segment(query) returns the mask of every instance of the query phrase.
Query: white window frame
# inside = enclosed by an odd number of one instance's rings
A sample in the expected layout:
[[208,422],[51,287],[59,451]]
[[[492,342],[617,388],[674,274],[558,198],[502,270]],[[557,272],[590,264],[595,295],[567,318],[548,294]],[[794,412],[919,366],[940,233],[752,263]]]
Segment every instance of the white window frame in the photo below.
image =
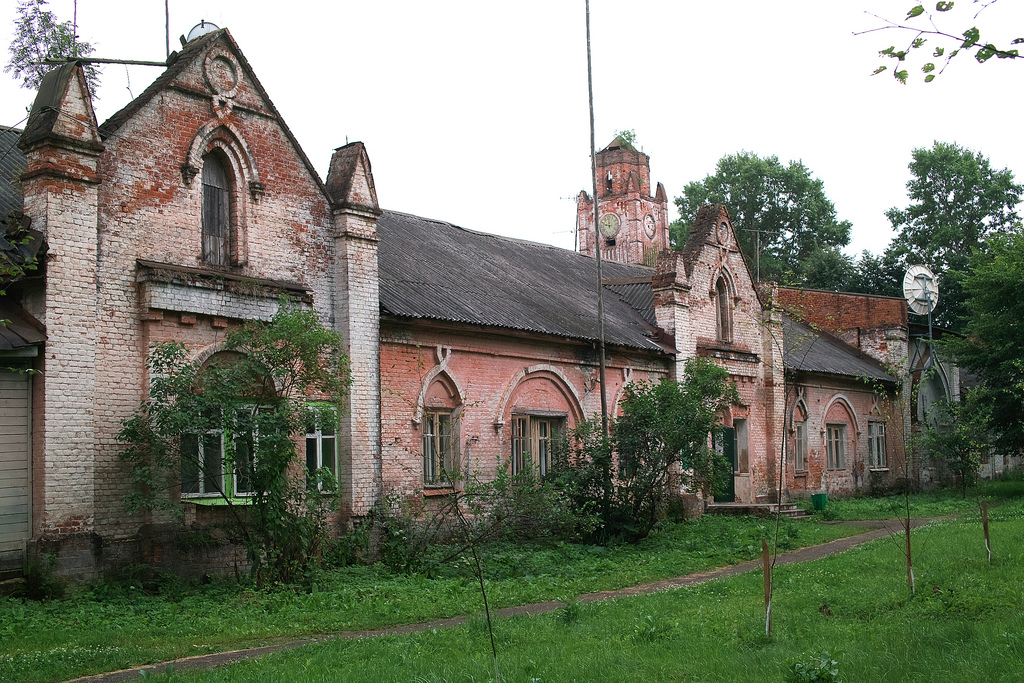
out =
[[794,423],[794,461],[795,471],[800,472],[805,472],[808,470],[807,449],[807,428],[806,421],[798,421]]
[[841,470],[845,467],[846,433],[846,424],[828,424],[826,427],[826,447],[827,457],[826,466],[828,470]]
[[883,469],[888,468],[885,443],[885,423],[881,422],[868,422],[868,429],[869,462],[871,468],[878,469]]
[[332,452],[333,466],[327,465],[326,467],[337,481],[339,477],[338,462],[338,442],[339,422],[338,417],[334,410],[330,410],[333,416],[330,424],[331,429],[326,432],[318,420],[312,425],[314,429],[306,432],[306,475],[308,481],[312,479],[316,470],[324,467],[324,445],[329,443]]
[[[195,491],[186,491],[184,478],[183,463],[179,463],[179,476],[180,494],[182,498],[197,498],[220,497],[224,492],[224,479],[226,466],[224,429],[210,429],[201,433],[182,435],[183,439],[196,439],[196,473],[197,477]],[[213,449],[216,454],[216,459],[219,463],[220,471],[211,478],[206,473],[209,458],[207,453],[210,437],[216,438],[217,444]],[[212,488],[208,486],[208,481],[215,482]]]
[[428,486],[451,486],[455,465],[454,449],[455,443],[455,418],[452,410],[425,410],[422,425],[423,482]]
[[516,475],[523,471],[528,456],[535,473],[540,477],[547,476],[551,470],[553,445],[564,423],[564,417],[526,414],[515,414],[512,419],[512,434],[510,464],[510,474]]

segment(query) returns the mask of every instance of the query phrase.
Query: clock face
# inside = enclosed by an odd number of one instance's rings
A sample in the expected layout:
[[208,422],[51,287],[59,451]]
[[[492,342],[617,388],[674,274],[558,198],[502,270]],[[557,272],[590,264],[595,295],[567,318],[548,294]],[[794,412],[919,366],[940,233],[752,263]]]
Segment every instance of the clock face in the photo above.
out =
[[718,225],[717,235],[719,243],[724,245],[728,243],[729,235],[730,230],[728,224],[724,221]]
[[599,229],[602,235],[608,238],[614,237],[618,232],[620,225],[620,221],[617,215],[613,213],[606,213],[599,219]]
[[647,214],[644,220],[644,229],[647,237],[653,239],[655,235],[655,231],[656,227],[654,218],[651,214]]

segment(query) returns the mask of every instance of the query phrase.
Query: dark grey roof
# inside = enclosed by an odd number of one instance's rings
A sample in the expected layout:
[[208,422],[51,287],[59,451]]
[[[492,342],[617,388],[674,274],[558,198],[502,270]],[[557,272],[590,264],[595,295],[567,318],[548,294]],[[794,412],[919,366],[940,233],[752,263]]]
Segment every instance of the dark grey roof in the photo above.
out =
[[[471,231],[443,222],[385,210],[378,220],[380,300],[382,313],[396,316],[486,326],[585,340],[597,339],[597,322],[595,298],[596,264],[592,258],[556,247]],[[641,311],[629,304],[642,300],[643,278],[650,299],[651,268],[606,262],[601,273],[606,280],[638,280],[633,284],[605,287],[603,293],[606,343],[654,351],[665,350],[653,339],[654,329]]]
[[17,146],[22,133],[19,129],[0,126],[0,219],[4,219],[10,211],[21,211],[23,207],[23,194],[20,186],[17,181],[26,166],[25,156]]
[[895,378],[884,371],[875,360],[859,356],[856,349],[833,337],[787,318],[783,318],[784,350],[784,362],[786,370],[811,372],[859,378],[871,381],[895,382]]
[[7,322],[0,324],[0,352],[15,350],[42,343],[47,339],[42,325],[22,308],[5,297],[0,297],[0,320]]

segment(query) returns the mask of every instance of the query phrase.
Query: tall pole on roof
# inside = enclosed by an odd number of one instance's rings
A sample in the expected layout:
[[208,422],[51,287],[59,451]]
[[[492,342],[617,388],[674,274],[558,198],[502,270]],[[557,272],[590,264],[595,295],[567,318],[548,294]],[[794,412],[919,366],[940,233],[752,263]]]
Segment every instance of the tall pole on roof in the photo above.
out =
[[588,83],[590,121],[590,142],[592,166],[595,252],[596,259],[599,371],[602,428],[604,436],[608,434],[608,414],[605,376],[606,372],[602,265],[600,237],[598,230],[599,209],[595,135],[590,22],[589,0],[585,0],[586,16]]
[[170,53],[169,26],[169,0],[165,0],[165,30],[166,52],[166,56],[169,60]]

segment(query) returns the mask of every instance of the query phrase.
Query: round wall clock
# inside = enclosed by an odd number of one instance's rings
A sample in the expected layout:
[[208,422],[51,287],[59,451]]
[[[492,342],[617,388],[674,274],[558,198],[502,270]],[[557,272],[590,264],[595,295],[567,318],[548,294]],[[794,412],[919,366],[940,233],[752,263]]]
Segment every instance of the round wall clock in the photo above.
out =
[[653,239],[655,235],[656,226],[654,218],[651,214],[647,214],[644,220],[644,229],[647,237]]
[[599,219],[599,229],[602,235],[607,238],[613,238],[617,233],[620,226],[620,221],[617,215],[613,213],[606,213]]

